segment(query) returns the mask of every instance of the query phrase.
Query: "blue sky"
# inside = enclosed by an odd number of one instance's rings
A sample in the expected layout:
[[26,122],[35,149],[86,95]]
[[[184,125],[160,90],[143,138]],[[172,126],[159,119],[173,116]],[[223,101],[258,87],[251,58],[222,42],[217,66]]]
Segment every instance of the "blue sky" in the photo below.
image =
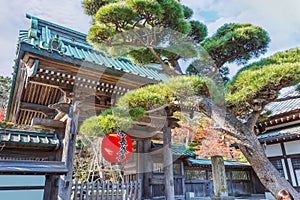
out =
[[[194,18],[203,22],[208,26],[209,34],[213,34],[218,28],[225,23],[233,22],[242,23],[251,23],[262,27],[267,30],[271,38],[270,48],[264,56],[268,56],[278,51],[282,51],[294,47],[300,46],[300,12],[297,10],[300,6],[299,0],[226,0],[183,0],[182,2],[190,7],[194,10]],[[0,38],[1,47],[0,51],[0,75],[10,76],[15,55],[18,32],[21,29],[27,29],[30,21],[25,18],[25,12],[38,17],[76,30],[87,34],[89,28],[91,19],[83,13],[81,6],[81,0],[28,0],[24,1],[14,0],[0,0],[0,9],[1,13],[0,20],[1,27]],[[231,64],[232,74],[234,74],[237,67]]]

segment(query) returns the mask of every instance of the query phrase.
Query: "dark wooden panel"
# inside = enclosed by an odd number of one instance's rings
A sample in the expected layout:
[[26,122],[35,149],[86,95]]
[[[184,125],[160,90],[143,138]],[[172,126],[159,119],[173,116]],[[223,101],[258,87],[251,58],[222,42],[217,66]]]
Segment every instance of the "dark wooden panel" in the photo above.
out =
[[44,186],[6,186],[2,187],[1,185],[0,190],[0,191],[3,190],[39,190],[44,189]]

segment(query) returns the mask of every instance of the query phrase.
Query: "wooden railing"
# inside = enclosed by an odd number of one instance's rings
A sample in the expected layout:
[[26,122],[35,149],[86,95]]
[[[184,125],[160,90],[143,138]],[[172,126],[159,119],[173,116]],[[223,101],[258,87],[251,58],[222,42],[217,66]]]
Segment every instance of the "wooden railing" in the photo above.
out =
[[136,181],[126,182],[117,182],[117,183],[105,181],[99,182],[101,181],[91,182],[80,182],[76,181],[73,185],[72,190],[72,200],[139,200],[141,197],[141,189],[140,185],[141,184]]

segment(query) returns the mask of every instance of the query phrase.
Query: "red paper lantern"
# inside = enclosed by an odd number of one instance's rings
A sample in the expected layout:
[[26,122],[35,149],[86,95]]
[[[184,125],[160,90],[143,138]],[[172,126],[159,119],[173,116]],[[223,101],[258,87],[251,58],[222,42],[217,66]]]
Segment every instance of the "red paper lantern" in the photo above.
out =
[[116,131],[118,132],[112,132],[104,137],[103,141],[102,142],[101,149],[102,155],[106,161],[113,163],[122,163],[128,160],[130,157],[132,153],[132,142],[130,137],[125,133],[121,131]]

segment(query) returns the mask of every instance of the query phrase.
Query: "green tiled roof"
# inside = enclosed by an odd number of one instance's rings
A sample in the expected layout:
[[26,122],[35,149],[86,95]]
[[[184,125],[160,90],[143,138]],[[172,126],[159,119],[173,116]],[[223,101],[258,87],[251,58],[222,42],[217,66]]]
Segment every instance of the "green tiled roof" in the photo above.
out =
[[6,114],[6,120],[8,120],[10,110],[12,102],[14,88],[16,84],[16,79],[18,72],[19,61],[23,58],[25,52],[29,52],[54,59],[73,64],[81,67],[88,68],[118,76],[123,76],[129,79],[148,84],[155,83],[168,79],[168,76],[159,72],[162,68],[158,65],[142,66],[133,65],[127,58],[114,59],[94,49],[91,45],[87,43],[86,38],[87,35],[59,25],[37,18],[28,14],[25,16],[31,20],[29,30],[19,30],[19,39],[17,47],[17,56],[15,60],[10,96]]
[[[205,158],[200,159],[188,158],[187,160],[193,165],[211,165],[211,160],[209,159],[203,159]],[[225,160],[224,163],[225,166],[241,166],[248,167],[251,166],[247,163],[244,163],[240,162],[232,161]]]
[[[172,154],[175,156],[180,156],[195,157],[198,155],[193,152],[187,149],[186,148],[184,145],[173,145],[171,146],[172,150]],[[157,147],[163,147],[163,144],[161,144],[155,143],[154,146]]]
[[180,156],[184,156],[193,157],[197,156],[196,154],[191,151],[187,149],[186,148],[186,147],[182,145],[183,146],[172,145],[172,151],[173,155]]
[[27,18],[31,19],[31,25],[28,31],[20,31],[19,38],[20,42],[26,43],[39,50],[45,50],[45,52],[59,55],[65,58],[71,58],[72,60],[83,61],[82,64],[85,67],[91,68],[96,70],[103,67],[131,74],[148,79],[157,81],[161,81],[167,79],[167,75],[159,73],[159,67],[155,66],[155,67],[138,66],[133,64],[127,59],[114,59],[108,56],[101,52],[95,50],[91,45],[86,42],[86,35],[70,29],[46,21],[29,15],[27,13]]
[[30,145],[48,147],[58,148],[59,146],[59,140],[56,135],[57,134],[51,133],[45,133],[31,132],[15,130],[6,130],[0,129],[0,143],[11,144],[26,145]]

